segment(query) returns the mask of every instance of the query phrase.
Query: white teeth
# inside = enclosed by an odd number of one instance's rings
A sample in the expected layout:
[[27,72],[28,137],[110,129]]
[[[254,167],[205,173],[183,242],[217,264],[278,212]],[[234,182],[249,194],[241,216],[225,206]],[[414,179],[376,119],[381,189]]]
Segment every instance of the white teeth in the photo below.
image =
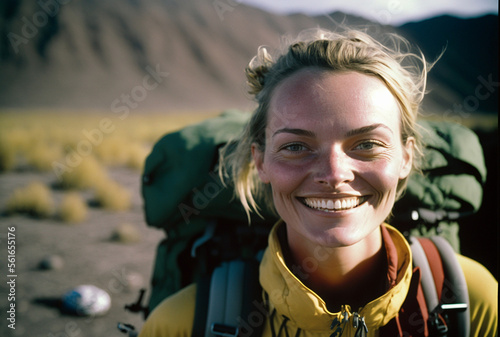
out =
[[360,198],[356,197],[350,197],[352,198],[336,199],[337,200],[330,199],[326,199],[308,198],[304,199],[305,204],[312,208],[327,211],[337,211],[341,210],[350,209],[356,207],[361,203]]
[[332,209],[334,208],[334,204],[332,200],[328,200],[327,205],[327,207],[325,208]]
[[322,200],[321,203],[321,208],[327,208],[327,201],[326,200]]

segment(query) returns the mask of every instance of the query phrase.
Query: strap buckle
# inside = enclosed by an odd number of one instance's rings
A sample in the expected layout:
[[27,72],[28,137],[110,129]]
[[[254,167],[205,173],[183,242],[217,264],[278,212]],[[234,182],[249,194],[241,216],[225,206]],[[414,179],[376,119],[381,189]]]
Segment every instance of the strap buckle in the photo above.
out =
[[214,335],[226,337],[237,337],[239,332],[239,331],[238,327],[223,324],[217,323],[213,323],[211,327],[211,331]]
[[446,321],[441,314],[436,313],[438,312],[433,312],[429,317],[429,325],[430,334],[431,336],[446,337],[448,334],[448,327]]
[[446,311],[465,311],[468,307],[467,303],[453,303],[445,304],[441,303],[430,313],[429,320],[429,328],[434,332],[430,334],[434,336],[445,337],[448,335],[449,331],[447,324],[447,318]]

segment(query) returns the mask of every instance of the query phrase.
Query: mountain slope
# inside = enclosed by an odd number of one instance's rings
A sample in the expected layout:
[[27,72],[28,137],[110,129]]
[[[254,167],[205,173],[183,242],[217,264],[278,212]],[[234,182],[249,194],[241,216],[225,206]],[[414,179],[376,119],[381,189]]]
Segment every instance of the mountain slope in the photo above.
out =
[[449,16],[442,16],[415,23],[409,23],[399,27],[403,34],[416,43],[430,60],[434,60],[438,55],[443,54],[430,74],[429,99],[445,112],[449,111],[464,116],[476,112],[487,112],[496,113],[498,109],[498,16],[488,15],[483,17],[464,20]]
[[[57,1],[45,2],[53,5],[42,7],[38,2],[24,1],[4,1],[0,6],[0,77],[0,107],[40,108],[93,109],[109,111],[139,110],[218,109],[233,107],[248,108],[252,105],[246,96],[243,70],[260,45],[277,46],[283,33],[294,35],[304,29],[320,26],[332,30],[337,22],[345,21],[349,24],[367,24],[367,20],[338,13],[329,16],[310,17],[298,14],[287,16],[274,15],[233,1],[129,0],[75,0],[59,6]],[[447,62],[440,62],[445,70],[436,73],[438,84],[432,106],[442,108],[451,105],[450,100],[459,101],[468,96],[472,84],[456,87],[455,75],[462,72],[462,63],[451,64],[447,74]],[[421,33],[418,23],[401,27],[402,31],[412,34],[417,41],[428,43],[436,34]],[[470,55],[479,57],[467,62],[486,65],[491,61],[484,61],[484,53],[471,51]],[[470,81],[477,73],[474,67],[464,81]],[[461,34],[456,38],[468,45],[470,41]],[[444,36],[457,35],[458,31],[443,31]]]

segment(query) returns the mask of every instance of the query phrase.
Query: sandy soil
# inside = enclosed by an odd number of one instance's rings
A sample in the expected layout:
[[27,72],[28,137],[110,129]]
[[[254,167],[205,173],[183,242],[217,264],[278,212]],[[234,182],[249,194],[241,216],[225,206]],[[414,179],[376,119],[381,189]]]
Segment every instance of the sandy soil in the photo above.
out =
[[[110,212],[95,208],[90,208],[89,216],[82,224],[68,225],[53,219],[40,220],[18,215],[0,218],[0,309],[1,315],[0,336],[63,337],[105,336],[125,336],[116,329],[117,322],[127,322],[139,328],[143,325],[142,316],[124,310],[125,305],[136,301],[141,286],[148,287],[154,260],[156,244],[165,236],[162,231],[147,227],[143,218],[139,174],[136,170],[116,169],[111,171],[113,178],[129,189],[133,194],[133,207],[127,212]],[[110,311],[104,317],[79,317],[63,313],[58,306],[58,301],[64,293],[74,287],[83,284],[92,284],[107,291],[113,300]],[[16,245],[15,330],[8,328],[8,302],[7,239],[8,227],[15,227]],[[31,180],[40,180],[47,183],[53,183],[53,175],[28,172],[13,172],[0,175],[0,205],[3,209],[7,197],[13,189],[24,185]],[[115,228],[122,223],[133,224],[140,231],[141,239],[138,243],[126,244],[109,240]],[[46,255],[60,255],[64,260],[64,268],[53,270],[43,270],[39,268],[39,263]],[[141,275],[140,282],[132,286],[127,284],[127,275]],[[53,190],[56,201],[61,197],[62,191]]]

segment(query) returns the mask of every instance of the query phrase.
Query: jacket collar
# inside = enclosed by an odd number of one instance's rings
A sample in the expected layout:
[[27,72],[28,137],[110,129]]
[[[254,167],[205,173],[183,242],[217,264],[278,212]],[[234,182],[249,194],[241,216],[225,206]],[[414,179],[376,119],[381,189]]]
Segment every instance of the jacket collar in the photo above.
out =
[[[279,314],[287,317],[298,327],[304,330],[315,331],[330,331],[332,321],[340,318],[346,311],[350,320],[353,315],[347,302],[345,312],[330,312],[322,298],[303,284],[286,265],[284,256],[278,236],[278,230],[284,223],[280,220],[273,228],[269,237],[269,245],[264,255],[260,268],[260,281],[269,298],[270,304]],[[396,229],[384,223],[381,227],[384,245],[387,253],[388,269],[387,273],[389,288],[385,294],[369,302],[359,311],[359,315],[364,317],[368,329],[377,329],[385,325],[397,315],[406,297],[412,276],[411,251],[406,239]]]

